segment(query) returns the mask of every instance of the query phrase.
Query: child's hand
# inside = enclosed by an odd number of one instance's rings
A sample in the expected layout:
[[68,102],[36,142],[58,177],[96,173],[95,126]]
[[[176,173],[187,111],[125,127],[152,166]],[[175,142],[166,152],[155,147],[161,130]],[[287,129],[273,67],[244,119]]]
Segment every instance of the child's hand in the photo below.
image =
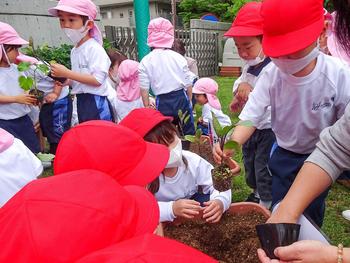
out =
[[52,92],[52,93],[47,94],[44,99],[44,103],[52,103],[57,100],[58,96],[56,93]]
[[154,98],[153,97],[149,97],[149,108],[154,109],[156,109],[156,103]]
[[229,158],[234,155],[234,151],[230,149],[225,149],[222,153],[222,151],[220,147],[219,143],[215,143],[212,150],[213,156],[213,157],[216,163],[221,164],[223,160],[224,159]]
[[230,111],[235,113],[239,113],[242,109],[244,105],[244,103],[240,102],[236,96],[234,96],[232,102],[230,104]]
[[173,212],[176,217],[182,217],[190,219],[194,218],[194,216],[198,215],[201,208],[200,203],[196,201],[187,199],[179,199],[173,203]]
[[219,222],[224,211],[223,203],[219,200],[210,200],[212,201],[204,202],[205,209],[204,207],[203,214],[203,218],[209,223],[215,223]]
[[35,133],[39,132],[40,127],[40,123],[38,122],[34,124],[34,127]]
[[36,105],[37,103],[37,98],[35,96],[27,94],[22,94],[15,96],[15,102],[20,104],[31,105]]
[[198,119],[198,123],[203,123],[203,117],[199,117]]
[[65,66],[60,64],[54,63],[55,64],[51,64],[51,73],[53,77],[63,77],[68,78],[68,77],[70,70],[65,67]]
[[252,86],[248,83],[247,82],[243,82],[238,85],[238,87],[236,96],[238,100],[238,101],[246,103],[246,102],[248,99],[249,94],[252,90]]

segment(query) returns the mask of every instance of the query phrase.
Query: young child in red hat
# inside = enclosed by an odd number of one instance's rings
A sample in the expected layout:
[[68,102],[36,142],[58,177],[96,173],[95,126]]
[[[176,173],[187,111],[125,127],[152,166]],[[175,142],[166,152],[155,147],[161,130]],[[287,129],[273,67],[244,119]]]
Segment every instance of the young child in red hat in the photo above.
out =
[[[170,158],[165,168],[158,177],[149,185],[149,189],[157,198],[160,209],[160,222],[168,221],[172,221],[177,217],[192,218],[199,214],[199,210],[203,210],[203,218],[208,222],[214,223],[219,221],[224,211],[228,209],[231,203],[231,190],[224,192],[220,192],[214,189],[211,175],[212,165],[196,154],[182,149],[181,139],[177,136],[177,129],[172,123],[172,118],[164,116],[158,111],[147,108],[142,109],[135,109],[120,122],[120,126],[125,126],[135,131],[147,141],[164,145],[168,147],[170,151]],[[160,156],[154,156],[153,158],[160,158]]]
[[[263,36],[263,48],[266,55],[271,57],[274,65],[261,76],[249,98],[240,116],[241,120],[248,120],[253,123],[253,127],[237,126],[231,138],[241,144],[245,143],[264,120],[264,114],[271,105],[271,124],[276,137],[278,146],[273,153],[269,161],[269,169],[272,175],[272,201],[273,205],[280,201],[287,193],[303,163],[314,149],[320,134],[323,129],[335,123],[344,113],[345,108],[350,99],[350,70],[337,59],[326,55],[321,52],[316,44],[324,26],[323,0],[297,0],[293,1],[265,0],[262,4],[261,13],[264,19]],[[324,191],[304,212],[318,225],[322,226],[325,208],[325,201],[328,191]],[[221,161],[221,150],[215,146],[214,156],[217,161]]]
[[[228,37],[233,37],[239,55],[245,63],[241,76],[234,82],[233,91],[233,99],[230,106],[231,111],[237,112],[241,111],[245,104],[251,91],[253,90],[257,82],[264,73],[271,67],[271,59],[264,54],[262,46],[263,28],[263,19],[260,13],[261,6],[261,2],[249,2],[241,8],[232,24],[231,28],[224,35]],[[246,201],[255,202],[259,203],[265,207],[270,208],[272,199],[271,190],[271,177],[268,171],[267,165],[271,148],[275,140],[274,134],[271,128],[271,112],[269,106],[266,110],[262,119],[252,136],[243,144],[242,149],[246,180],[247,185],[253,189],[253,193],[250,194]]]
[[28,184],[4,205],[0,210],[0,237],[1,243],[0,262],[57,263],[72,263],[86,255],[122,241],[141,235],[153,233],[158,223],[159,215],[159,210],[156,200],[152,194],[143,187],[137,186],[121,186],[111,177],[103,172],[92,170],[80,170],[33,181]]

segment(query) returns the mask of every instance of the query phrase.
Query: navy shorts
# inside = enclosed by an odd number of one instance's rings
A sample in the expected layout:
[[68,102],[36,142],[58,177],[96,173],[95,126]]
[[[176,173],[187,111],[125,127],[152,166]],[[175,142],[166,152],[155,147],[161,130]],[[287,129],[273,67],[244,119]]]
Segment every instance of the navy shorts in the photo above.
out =
[[28,115],[26,115],[19,118],[8,120],[0,120],[0,128],[2,128],[10,133],[15,137],[21,140],[33,153],[37,153],[40,152],[40,146],[38,138],[35,132],[34,127],[32,121]]
[[182,128],[184,134],[181,134],[181,129],[179,129],[180,135],[194,135],[195,133],[193,114],[191,105],[187,96],[185,90],[181,89],[181,90],[174,91],[169,93],[156,96],[156,107],[162,114],[166,116],[170,116],[174,118],[173,123],[179,127],[179,120],[178,111],[181,109],[182,112],[190,115],[188,122],[186,122]]
[[47,139],[50,144],[58,143],[62,136],[64,132],[68,130],[71,126],[72,110],[72,100],[69,95],[65,97],[52,103],[43,104],[40,113],[39,117],[40,125],[44,135]]
[[99,120],[114,121],[113,111],[110,103],[106,96],[102,96],[86,93],[76,95],[77,99],[77,107],[78,119],[79,123],[91,120]]
[[[268,166],[270,171],[272,175],[272,206],[279,202],[284,198],[294,181],[296,176],[303,165],[305,160],[308,158],[309,154],[298,154],[284,149],[278,146],[273,153],[269,161]],[[325,200],[328,194],[329,189],[320,194],[306,209],[304,213],[307,217],[311,219],[321,228],[323,222],[325,210]]]

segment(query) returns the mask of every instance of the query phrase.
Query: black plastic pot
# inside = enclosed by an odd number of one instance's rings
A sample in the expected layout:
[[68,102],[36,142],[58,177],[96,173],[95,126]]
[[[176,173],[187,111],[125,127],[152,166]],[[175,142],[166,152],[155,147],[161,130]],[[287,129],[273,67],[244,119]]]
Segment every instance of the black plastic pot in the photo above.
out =
[[256,230],[262,247],[265,252],[269,258],[274,259],[278,259],[274,254],[275,248],[282,246],[287,246],[297,241],[299,236],[300,228],[300,224],[282,223],[276,224],[264,224],[256,225]]

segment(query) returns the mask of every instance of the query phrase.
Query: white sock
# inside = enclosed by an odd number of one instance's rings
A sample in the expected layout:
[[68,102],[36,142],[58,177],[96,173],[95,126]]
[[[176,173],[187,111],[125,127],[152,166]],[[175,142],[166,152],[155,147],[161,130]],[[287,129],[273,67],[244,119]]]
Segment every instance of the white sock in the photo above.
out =
[[265,207],[265,208],[270,209],[272,202],[273,201],[264,201],[260,199],[259,204]]

